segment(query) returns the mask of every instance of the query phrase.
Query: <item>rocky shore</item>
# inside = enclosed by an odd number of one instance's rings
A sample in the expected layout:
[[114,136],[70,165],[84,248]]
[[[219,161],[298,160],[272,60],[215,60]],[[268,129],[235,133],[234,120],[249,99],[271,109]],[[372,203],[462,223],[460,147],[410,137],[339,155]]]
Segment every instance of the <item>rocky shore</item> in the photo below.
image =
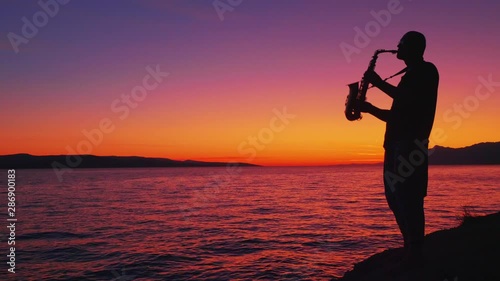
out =
[[500,212],[485,216],[477,217],[465,217],[461,225],[455,228],[439,231],[425,235],[424,264],[420,266],[409,265],[402,262],[403,248],[390,249],[374,255],[355,265],[351,271],[346,272],[342,278],[332,279],[338,281],[360,281],[364,280],[377,281],[480,281],[500,280],[500,270],[498,266],[500,262]]

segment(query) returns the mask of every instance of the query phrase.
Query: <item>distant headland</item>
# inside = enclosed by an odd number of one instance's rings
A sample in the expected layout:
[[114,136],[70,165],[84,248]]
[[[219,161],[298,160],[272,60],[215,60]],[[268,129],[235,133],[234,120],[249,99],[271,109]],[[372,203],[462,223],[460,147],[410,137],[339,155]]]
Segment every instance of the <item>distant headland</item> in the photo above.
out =
[[[254,167],[260,165],[239,162],[235,163],[221,162],[207,162],[191,160],[186,160],[182,161],[165,158],[153,158],[134,156],[106,156],[84,155],[56,155],[38,156],[22,153],[23,154],[0,155],[0,169],[39,169],[54,168],[53,163],[59,163],[68,167],[67,163],[72,163],[79,162],[70,168],[130,168],[153,167],[220,167],[230,165],[236,165],[244,167]],[[439,146],[432,147],[429,152],[430,155],[429,160],[430,165],[483,165],[500,164],[500,142],[484,142],[461,148],[451,148]]]
[[439,146],[436,146],[431,149],[429,153],[429,163],[432,165],[481,165],[500,164],[500,142],[484,142],[461,148],[451,148]]
[[237,162],[238,163],[218,162],[208,162],[189,160],[181,161],[164,158],[152,158],[133,156],[106,156],[84,155],[59,155],[37,156],[26,154],[0,155],[0,169],[43,169],[60,168],[64,166],[69,166],[68,163],[73,163],[70,168],[134,168],[157,167],[221,167],[231,165],[235,165],[245,167],[257,166],[259,165]]

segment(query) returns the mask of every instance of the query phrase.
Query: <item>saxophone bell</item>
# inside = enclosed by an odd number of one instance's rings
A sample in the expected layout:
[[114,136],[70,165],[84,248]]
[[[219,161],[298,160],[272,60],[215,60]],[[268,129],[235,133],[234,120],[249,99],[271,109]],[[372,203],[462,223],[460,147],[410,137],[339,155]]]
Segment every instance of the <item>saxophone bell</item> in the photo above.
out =
[[346,118],[350,121],[358,120],[361,119],[361,114],[358,108],[357,103],[357,97],[359,90],[359,82],[355,82],[348,85],[349,89],[349,93],[346,99],[345,106],[346,106],[345,113]]

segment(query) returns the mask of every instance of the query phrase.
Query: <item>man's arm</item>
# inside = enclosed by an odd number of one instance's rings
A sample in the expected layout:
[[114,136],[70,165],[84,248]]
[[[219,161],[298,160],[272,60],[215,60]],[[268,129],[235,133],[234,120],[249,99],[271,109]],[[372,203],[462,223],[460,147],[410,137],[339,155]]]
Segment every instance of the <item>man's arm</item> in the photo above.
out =
[[396,94],[397,89],[398,88],[382,80],[376,84],[373,84],[374,86],[378,88],[389,96],[389,97],[394,98]]
[[359,104],[359,108],[361,112],[364,112],[369,113],[376,117],[382,121],[387,122],[389,115],[390,110],[387,110],[381,109],[375,106],[368,102],[362,102]]
[[364,75],[364,79],[366,79],[366,81],[370,83],[374,86],[378,88],[389,96],[389,97],[394,98],[396,94],[398,88],[394,86],[382,80],[382,79],[376,72],[372,71],[366,71]]

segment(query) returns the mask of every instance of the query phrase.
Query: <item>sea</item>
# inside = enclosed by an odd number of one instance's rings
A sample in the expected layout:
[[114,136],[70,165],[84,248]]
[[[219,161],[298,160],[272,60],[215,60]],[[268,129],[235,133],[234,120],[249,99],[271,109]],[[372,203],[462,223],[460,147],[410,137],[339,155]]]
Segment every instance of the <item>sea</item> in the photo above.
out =
[[[0,245],[0,280],[295,280],[328,280],[341,276],[357,262],[388,248],[402,246],[402,241],[396,223],[384,197],[381,165],[348,165],[324,167],[242,167],[232,166],[212,168],[153,168],[77,169],[64,173],[61,182],[52,170],[16,170],[14,251],[15,257],[15,273],[8,272],[11,250],[7,239],[12,236],[7,219],[7,170],[2,170],[1,211],[3,222]],[[429,190],[425,201],[426,233],[458,226],[464,213],[483,215],[500,211],[500,166],[430,166],[429,171]]]

